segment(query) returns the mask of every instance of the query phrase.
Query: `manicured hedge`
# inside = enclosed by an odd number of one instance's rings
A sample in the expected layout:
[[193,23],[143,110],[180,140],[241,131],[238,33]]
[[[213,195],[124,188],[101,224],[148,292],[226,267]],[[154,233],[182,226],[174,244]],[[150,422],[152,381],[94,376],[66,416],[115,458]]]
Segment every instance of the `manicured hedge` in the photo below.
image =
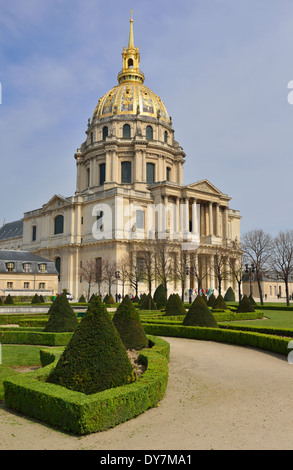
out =
[[47,333],[39,328],[25,328],[5,327],[0,329],[0,342],[4,344],[26,344],[37,345],[56,346],[67,345],[73,333],[66,333],[68,332],[60,333]]
[[275,328],[271,327],[255,326],[242,326],[230,324],[224,324],[219,326],[222,328],[229,329],[234,329],[242,331],[249,331],[261,333],[266,334],[281,336],[290,337],[288,338],[293,337],[293,330],[289,328]]
[[40,320],[44,321],[44,320],[48,321],[48,316],[43,314],[0,314],[0,325],[13,324],[19,324],[19,322],[27,321],[29,324],[29,320]]
[[288,354],[288,343],[291,339],[274,335],[270,335],[254,332],[231,330],[220,328],[190,327],[190,326],[145,324],[144,327],[147,334],[174,337],[179,337],[193,339],[213,341],[217,341],[230,344],[234,344],[253,347],[282,354]]
[[8,378],[4,382],[5,398],[6,406],[33,418],[40,420],[68,432],[80,435],[106,430],[139,415],[151,407],[155,407],[164,396],[168,380],[168,358],[163,354],[169,351],[165,341],[149,336],[150,340],[154,343],[155,347],[142,351],[138,359],[147,365],[147,369],[136,382],[126,385],[90,395],[72,391],[60,386],[45,382],[50,372],[55,366],[57,360],[43,368],[27,373]]

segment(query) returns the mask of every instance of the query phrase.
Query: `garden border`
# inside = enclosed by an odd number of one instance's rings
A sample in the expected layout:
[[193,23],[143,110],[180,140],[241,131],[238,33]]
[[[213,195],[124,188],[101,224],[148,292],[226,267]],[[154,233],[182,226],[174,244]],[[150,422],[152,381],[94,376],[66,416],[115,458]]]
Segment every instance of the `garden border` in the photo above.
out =
[[147,335],[152,347],[141,351],[138,358],[147,366],[146,370],[134,383],[114,388],[90,395],[85,395],[45,381],[51,371],[55,367],[57,360],[42,368],[35,371],[11,377],[4,380],[5,400],[7,406],[30,417],[38,419],[64,431],[79,435],[83,435],[108,429],[137,416],[150,408],[157,406],[159,401],[164,397],[168,381],[168,364],[170,347],[168,342],[152,335]]

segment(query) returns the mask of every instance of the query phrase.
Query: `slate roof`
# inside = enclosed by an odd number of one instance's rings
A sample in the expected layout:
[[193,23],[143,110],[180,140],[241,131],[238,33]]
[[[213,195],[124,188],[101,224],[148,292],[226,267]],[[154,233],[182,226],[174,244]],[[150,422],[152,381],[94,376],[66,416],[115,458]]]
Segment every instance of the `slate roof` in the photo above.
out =
[[19,273],[24,273],[23,264],[26,263],[31,263],[31,273],[39,273],[39,265],[43,263],[46,264],[46,273],[51,274],[58,274],[54,262],[34,254],[26,251],[10,250],[0,250],[0,272],[2,273],[7,272],[6,263],[9,262],[15,262],[15,270],[12,272]]
[[17,221],[11,222],[6,224],[2,227],[0,229],[0,240],[10,239],[11,238],[18,237],[22,237],[23,233],[23,223],[22,219]]

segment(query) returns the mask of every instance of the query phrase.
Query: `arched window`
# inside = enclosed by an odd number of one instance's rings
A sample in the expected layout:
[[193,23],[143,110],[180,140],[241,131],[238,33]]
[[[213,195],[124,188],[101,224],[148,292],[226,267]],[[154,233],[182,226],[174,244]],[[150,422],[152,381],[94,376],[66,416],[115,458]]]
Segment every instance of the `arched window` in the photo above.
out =
[[170,181],[171,173],[171,169],[172,168],[168,167],[166,169],[166,180],[169,181]]
[[155,165],[152,163],[147,163],[147,183],[149,184],[153,184],[155,181]]
[[131,129],[129,124],[125,124],[123,127],[123,138],[130,139],[131,135]]
[[59,257],[58,256],[55,260],[55,267],[58,273],[58,281],[60,281],[61,265],[61,258]]
[[94,142],[94,136],[92,131],[90,135],[91,139],[91,144],[95,143]]
[[103,128],[103,140],[106,140],[106,137],[108,137],[108,128],[109,127],[105,126]]
[[133,60],[131,57],[128,61],[128,68],[132,68],[133,66]]
[[127,161],[121,163],[121,182],[124,183],[131,183],[131,162],[127,162]]
[[151,126],[147,126],[146,129],[146,139],[149,140],[153,140],[153,128]]
[[64,229],[64,219],[63,215],[60,215],[56,217],[54,223],[54,234],[59,234],[63,233]]
[[168,143],[168,134],[166,130],[164,133],[164,143]]

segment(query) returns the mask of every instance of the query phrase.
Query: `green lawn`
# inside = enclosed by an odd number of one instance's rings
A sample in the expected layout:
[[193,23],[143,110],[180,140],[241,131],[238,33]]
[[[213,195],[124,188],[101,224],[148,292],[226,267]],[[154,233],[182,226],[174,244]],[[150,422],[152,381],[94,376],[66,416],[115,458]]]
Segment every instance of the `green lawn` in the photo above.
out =
[[36,346],[24,345],[20,345],[2,344],[2,363],[0,366],[0,400],[3,400],[4,394],[3,381],[5,377],[19,373],[12,368],[12,366],[18,367],[21,366],[40,366],[40,355],[39,351],[44,347]]
[[264,319],[240,321],[233,322],[233,324],[238,325],[265,326],[275,328],[293,328],[293,311],[272,310],[268,310],[262,309],[261,311],[264,315]]

